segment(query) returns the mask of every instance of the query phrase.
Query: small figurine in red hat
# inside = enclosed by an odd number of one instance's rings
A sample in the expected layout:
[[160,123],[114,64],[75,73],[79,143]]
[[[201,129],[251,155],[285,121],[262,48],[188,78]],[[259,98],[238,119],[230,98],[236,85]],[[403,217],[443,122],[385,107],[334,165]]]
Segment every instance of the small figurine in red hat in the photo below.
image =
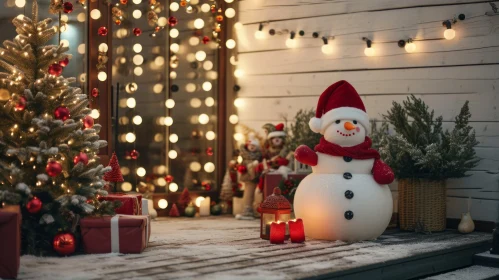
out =
[[297,148],[295,152],[295,157],[299,162],[312,166],[313,173],[304,178],[297,189],[294,199],[294,206],[296,217],[303,219],[307,236],[318,239],[352,241],[369,240],[377,238],[386,228],[391,218],[393,205],[391,192],[388,186],[394,179],[394,174],[388,165],[381,160],[378,152],[371,148],[371,140],[367,135],[370,128],[369,118],[363,103],[359,95],[352,85],[345,81],[339,81],[326,89],[320,96],[315,117],[310,120],[309,124],[312,131],[324,135],[314,150],[304,145]]
[[240,156],[242,157],[242,161],[238,167],[238,181],[244,186],[243,203],[244,206],[243,213],[236,215],[236,219],[243,220],[247,220],[254,219],[255,214],[253,208],[255,189],[259,180],[257,172],[257,167],[262,159],[262,155],[259,141],[254,135],[250,134],[246,143],[240,146]]

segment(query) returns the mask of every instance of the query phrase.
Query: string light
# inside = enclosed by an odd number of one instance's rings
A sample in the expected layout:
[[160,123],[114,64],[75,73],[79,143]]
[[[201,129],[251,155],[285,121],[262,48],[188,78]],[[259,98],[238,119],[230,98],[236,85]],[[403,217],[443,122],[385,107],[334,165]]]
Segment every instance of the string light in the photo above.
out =
[[215,102],[214,98],[210,97],[207,97],[205,100],[205,104],[207,107],[211,107],[214,106]]
[[201,7],[201,11],[205,13],[210,12],[211,8],[209,4],[205,3],[206,4],[202,4]]
[[373,56],[375,55],[375,51],[372,47],[372,41],[369,39],[364,37],[363,40],[366,41],[366,47],[364,51],[364,54],[369,57]]
[[225,10],[225,16],[228,18],[232,18],[236,15],[236,11],[232,8],[229,8]]
[[126,134],[125,139],[127,142],[131,143],[135,142],[136,138],[136,135],[134,133],[130,132]]
[[232,124],[237,124],[239,120],[238,116],[234,114],[229,117],[229,122]]
[[98,80],[101,81],[106,81],[107,79],[107,73],[102,71],[98,73]]
[[450,40],[454,39],[456,34],[455,35],[455,30],[452,29],[452,24],[450,20],[447,20],[443,22],[443,24],[446,28],[446,30],[444,32],[444,38],[448,40]]
[[180,7],[178,3],[176,2],[172,2],[169,7],[172,12],[174,12],[178,11],[179,7]]
[[169,137],[169,141],[172,143],[176,143],[178,142],[178,138],[179,139],[177,134],[171,134]]
[[261,40],[265,38],[265,33],[263,31],[263,27],[264,27],[263,23],[260,23],[259,26],[258,30],[255,32],[254,37],[257,39]]
[[179,36],[179,32],[178,29],[172,28],[169,33],[170,37],[175,38],[177,38]]
[[195,59],[199,61],[203,61],[205,60],[207,56],[206,52],[202,51],[197,51],[195,55]]
[[295,39],[296,33],[293,31],[290,32],[290,37],[287,39],[285,43],[288,48],[295,48],[297,45],[297,43]]
[[167,99],[165,102],[165,106],[170,109],[172,109],[175,105],[175,101],[172,99]]
[[142,122],[142,117],[139,115],[137,115],[133,117],[133,123],[136,125],[140,125]]
[[229,49],[234,49],[236,45],[236,44],[235,40],[231,39],[228,39],[226,42],[226,47]]
[[416,44],[413,41],[412,39],[408,39],[406,44],[405,45],[404,49],[405,47],[406,52],[411,53],[415,52],[417,47],[416,48]]
[[173,53],[177,53],[178,52],[180,48],[179,44],[175,43],[174,43],[170,45],[170,49]]
[[173,118],[168,116],[169,117],[165,117],[164,121],[164,125],[169,126],[171,126],[173,123]]
[[136,44],[134,44],[133,48],[134,52],[139,53],[142,51],[142,45],[138,43]]
[[172,182],[173,183],[170,183],[168,187],[169,187],[169,191],[171,192],[175,192],[178,191],[179,187],[176,183]]
[[101,13],[100,10],[96,9],[93,9],[90,13],[90,17],[95,20],[99,19],[101,17]]
[[244,106],[244,100],[243,100],[240,98],[236,98],[234,101],[234,106],[238,108],[240,108]]
[[240,69],[236,69],[234,72],[234,76],[237,78],[240,78],[244,76],[244,70]]
[[207,124],[209,121],[209,116],[206,114],[200,114],[198,118],[199,123],[202,124]]
[[[328,38],[324,36],[322,39],[324,44],[321,48],[322,53],[329,55],[333,53],[333,49],[334,50],[332,45],[328,43]],[[330,37],[329,39],[334,39],[334,37]]]
[[[158,202],[158,207],[161,209],[166,209],[168,207],[168,203],[166,199],[160,199]],[[174,3],[178,5],[177,3],[173,2],[172,4]]]
[[205,24],[203,19],[199,18],[198,17],[195,21],[194,19],[194,27],[197,29],[201,29],[203,28]]
[[171,159],[176,159],[178,155],[178,153],[174,150],[170,150],[168,153],[168,157]]

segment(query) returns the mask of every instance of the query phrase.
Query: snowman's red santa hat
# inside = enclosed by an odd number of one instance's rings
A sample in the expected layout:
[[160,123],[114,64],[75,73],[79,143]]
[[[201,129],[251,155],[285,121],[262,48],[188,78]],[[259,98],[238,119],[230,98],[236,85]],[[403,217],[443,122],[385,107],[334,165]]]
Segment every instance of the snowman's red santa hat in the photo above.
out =
[[346,81],[342,80],[335,83],[327,88],[321,95],[318,102],[316,112],[316,116],[309,121],[309,125],[312,131],[323,134],[326,128],[331,124],[337,120],[355,120],[362,124],[366,131],[370,130],[369,118],[366,112],[365,107],[359,95],[352,85]]
[[284,124],[282,123],[280,123],[274,126],[274,130],[269,132],[267,136],[267,139],[270,139],[276,137],[285,137],[286,135],[286,133],[284,131]]

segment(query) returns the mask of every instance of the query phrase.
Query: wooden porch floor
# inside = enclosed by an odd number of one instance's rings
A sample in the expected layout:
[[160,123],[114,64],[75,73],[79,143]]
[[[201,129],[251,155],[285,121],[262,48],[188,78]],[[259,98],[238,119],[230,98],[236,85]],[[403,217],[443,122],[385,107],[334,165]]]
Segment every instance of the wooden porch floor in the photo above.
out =
[[410,279],[471,265],[473,254],[485,251],[490,246],[491,234],[485,233],[475,233],[464,235],[451,231],[426,235],[393,230],[387,232],[377,240],[352,244],[314,240],[307,240],[305,244],[296,244],[272,245],[266,240],[261,240],[258,234],[259,226],[258,221],[238,221],[230,217],[210,217],[206,218],[162,218],[152,222],[152,233],[150,245],[142,254],[134,255],[113,254],[95,255],[82,255],[63,258],[40,258],[29,256],[22,256],[19,279],[217,279],[300,279],[304,278],[321,279]]

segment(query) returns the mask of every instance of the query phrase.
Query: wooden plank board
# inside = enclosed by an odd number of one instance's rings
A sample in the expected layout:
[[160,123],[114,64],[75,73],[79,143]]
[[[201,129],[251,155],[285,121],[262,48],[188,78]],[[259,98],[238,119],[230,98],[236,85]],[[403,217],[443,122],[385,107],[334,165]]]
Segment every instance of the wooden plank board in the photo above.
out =
[[[375,43],[373,48],[379,48],[380,56],[385,50],[385,44],[379,45],[383,42],[389,43],[398,49],[396,42],[401,39],[413,38],[418,41],[418,52],[442,46],[438,45],[425,45],[419,40],[430,40],[443,39],[443,33],[445,29],[442,25],[442,21],[452,18],[456,14],[464,13],[467,19],[452,26],[456,31],[456,38],[450,41],[449,45],[459,48],[464,46],[464,39],[492,37],[491,28],[497,25],[497,18],[485,16],[486,11],[491,11],[490,5],[486,3],[433,7],[425,7],[409,9],[359,13],[352,13],[337,15],[285,20],[271,23],[265,27],[266,32],[270,29],[296,31],[303,30],[307,32],[304,37],[296,36],[297,47],[288,53],[294,54],[298,53],[296,49],[311,49],[325,59],[340,54],[351,55],[357,53],[358,49],[348,49],[358,46],[363,46],[359,54],[363,54],[365,43],[361,42],[361,37],[368,37]],[[245,25],[237,31],[238,45],[238,51],[243,53],[267,50],[276,50],[287,49],[285,42],[289,35],[266,36],[265,40],[258,40],[254,38],[254,34],[260,24]],[[317,32],[322,36],[335,36],[335,40],[331,42],[337,50],[330,56],[323,55],[320,49],[323,40],[312,38],[312,32]],[[280,13],[286,15],[286,9]],[[482,42],[476,41],[477,46]]]
[[239,8],[240,12],[239,17],[240,22],[245,23],[263,22],[267,21],[288,19],[291,18],[301,18],[340,14],[365,12],[385,10],[404,9],[426,6],[451,5],[456,5],[477,2],[477,3],[484,2],[483,0],[398,0],[400,1],[384,0],[373,1],[367,0],[352,0],[346,1],[324,0],[248,0],[246,1],[240,1]]

